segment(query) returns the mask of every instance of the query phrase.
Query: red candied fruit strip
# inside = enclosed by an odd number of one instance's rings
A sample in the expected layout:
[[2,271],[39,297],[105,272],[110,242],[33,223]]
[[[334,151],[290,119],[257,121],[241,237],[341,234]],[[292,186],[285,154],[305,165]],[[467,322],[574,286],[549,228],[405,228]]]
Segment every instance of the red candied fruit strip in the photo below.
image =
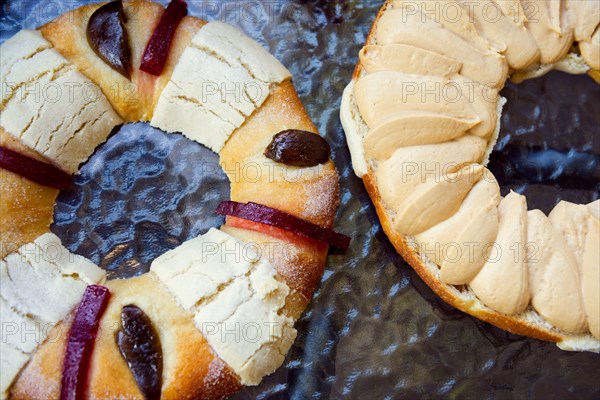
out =
[[109,290],[105,287],[97,285],[90,285],[86,289],[70,329],[69,334],[63,367],[63,371],[61,385],[61,400],[76,400],[84,398],[85,385],[87,378],[89,359],[95,339],[100,319],[106,307],[110,294]]
[[256,222],[232,216],[227,216],[226,225],[236,228],[240,228],[261,233],[308,249],[314,249],[315,251],[324,252],[327,250],[327,243],[311,238],[280,228],[274,226]]
[[20,175],[32,181],[42,185],[59,189],[66,189],[70,187],[72,182],[72,176],[52,165],[29,157],[12,150],[0,146],[0,167]]
[[158,76],[162,73],[176,29],[181,21],[187,14],[187,3],[182,0],[172,0],[162,15],[160,20],[149,41],[142,57],[140,68],[141,70],[153,75]]
[[223,201],[217,208],[216,213],[222,215],[228,215],[284,229],[300,235],[327,243],[339,251],[346,251],[350,243],[350,237],[338,233],[334,231],[306,221],[284,212],[267,206],[251,202],[247,203],[241,203],[233,201]]

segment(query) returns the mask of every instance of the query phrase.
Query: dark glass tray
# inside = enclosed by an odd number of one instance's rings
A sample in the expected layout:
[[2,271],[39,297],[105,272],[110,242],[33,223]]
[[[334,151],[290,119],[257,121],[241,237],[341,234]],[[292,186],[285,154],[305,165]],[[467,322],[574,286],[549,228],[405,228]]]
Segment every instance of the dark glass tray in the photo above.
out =
[[[314,122],[333,147],[333,157],[341,176],[341,203],[335,228],[354,237],[351,247],[345,255],[331,255],[319,289],[308,310],[297,324],[299,335],[283,367],[256,387],[245,389],[234,397],[266,399],[284,398],[303,399],[349,398],[356,399],[426,398],[521,399],[600,399],[600,356],[592,354],[563,352],[551,344],[510,334],[448,307],[428,288],[394,250],[383,233],[361,180],[354,176],[338,115],[341,92],[351,77],[359,51],[382,2],[334,1],[189,1],[191,14],[211,20],[218,19],[237,25],[270,49],[293,72],[295,85]],[[144,272],[154,257],[223,221],[212,213],[219,201],[228,198],[229,190],[224,173],[219,172],[216,154],[178,135],[167,135],[142,123],[123,127],[84,165],[75,193],[60,193],[52,228],[71,250],[88,257],[109,271],[111,277],[124,277]],[[561,199],[584,203],[598,198],[600,190],[600,88],[589,77],[552,73],[548,76],[516,86],[511,84],[501,93],[510,100],[505,110],[500,141],[490,163],[505,193],[511,189],[527,194],[529,205],[547,212]],[[5,40],[22,28],[34,28],[85,2],[4,1],[0,15],[0,39]]]

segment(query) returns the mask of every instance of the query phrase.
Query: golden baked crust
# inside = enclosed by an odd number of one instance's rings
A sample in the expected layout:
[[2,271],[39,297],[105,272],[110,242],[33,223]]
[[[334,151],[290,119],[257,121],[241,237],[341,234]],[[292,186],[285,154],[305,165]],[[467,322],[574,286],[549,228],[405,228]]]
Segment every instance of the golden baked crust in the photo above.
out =
[[[386,0],[385,2],[379,10],[372,25],[365,41],[365,45],[374,43],[375,40],[374,37],[377,28],[377,24],[381,17],[392,4],[392,0]],[[357,80],[361,76],[363,69],[360,60],[358,60],[353,73],[352,79]]]
[[[43,233],[47,232],[53,220],[54,203],[59,190],[38,184],[10,171],[0,168],[0,258],[4,258],[8,254],[15,251],[24,244],[32,241]],[[40,161],[47,162],[42,156],[22,144],[16,138],[6,133],[0,126],[0,146],[16,151],[29,157]]]
[[[194,325],[192,317],[180,307],[155,274],[149,273],[129,280],[115,280],[105,283],[112,294],[103,316],[90,363],[90,374],[88,384],[88,398],[101,400],[114,399],[143,399],[131,372],[116,345],[115,336],[120,327],[120,317],[123,306],[133,304],[141,308],[152,321],[161,321],[154,325],[160,338],[163,355],[163,377],[170,377],[163,382],[162,399],[220,399],[230,395],[240,388],[238,377],[215,355],[202,335]],[[45,343],[38,349],[13,386],[12,393],[14,398],[58,399],[60,395],[61,363],[55,362],[64,358],[69,322],[58,325]]]
[[[234,132],[220,152],[220,164],[231,182],[231,199],[240,202],[255,202],[284,211],[322,226],[331,227],[338,202],[339,187],[338,176],[332,161],[310,169],[284,168],[265,157],[263,153],[275,134],[286,129],[299,129],[317,133],[317,129],[311,121],[298,97],[291,81],[284,81],[272,91],[261,107],[246,120],[243,125]],[[301,170],[302,174],[294,173]]]
[[600,70],[590,70],[588,73],[590,77],[592,77],[596,82],[600,84]]
[[[286,129],[300,129],[317,133],[317,130],[307,114],[290,80],[286,80],[276,87],[260,108],[248,118],[231,136],[220,153],[220,164],[230,180],[231,199],[240,202],[254,202],[272,207],[325,227],[331,227],[339,201],[339,192],[338,175],[332,161],[298,175],[283,176],[274,163],[263,155],[264,150],[271,140],[274,134]],[[257,244],[261,247],[280,276],[292,290],[286,301],[286,309],[293,318],[298,318],[309,302],[322,274],[327,254],[327,249],[308,248],[255,231],[230,226],[226,224],[220,229],[246,242]]]
[[93,12],[105,3],[97,3],[84,6],[68,12],[39,28],[40,32],[62,55],[75,64],[80,71],[99,86],[115,110],[125,122],[149,121],[161,93],[168,81],[181,54],[191,41],[192,37],[207,22],[195,17],[184,17],[176,31],[165,67],[161,75],[156,77],[139,70],[142,55],[164,9],[160,4],[142,0],[136,0],[123,3],[127,19],[126,24],[131,50],[132,61],[131,82],[105,63],[96,55],[88,43],[86,33],[87,23]]
[[558,332],[544,329],[537,325],[528,322],[520,318],[499,313],[482,305],[477,299],[467,300],[458,296],[454,287],[442,283],[429,269],[423,262],[421,256],[406,242],[406,237],[396,232],[391,221],[388,216],[374,181],[372,171],[362,179],[364,184],[375,206],[382,227],[394,247],[434,292],[447,303],[460,310],[510,332],[548,341],[559,342],[564,340],[566,336]]
[[[211,374],[210,369],[218,365],[212,362],[217,358],[200,332],[194,325],[193,316],[181,308],[173,297],[163,285],[155,274],[151,272],[141,276],[125,280],[113,280],[105,283],[112,294],[100,327],[103,333],[98,337],[90,366],[90,399],[124,398],[136,398],[143,399],[129,369],[119,351],[114,336],[120,324],[121,311],[124,305],[133,304],[142,309],[154,324],[160,339],[163,356],[163,377],[169,377],[163,381],[162,399],[197,399],[203,392],[203,385],[198,383],[205,381],[205,377]],[[213,391],[217,399],[230,394],[227,389],[237,391],[238,387],[222,387],[223,392]],[[236,375],[227,367],[222,372],[229,380]],[[113,383],[117,377],[122,382],[118,386]]]
[[[379,219],[384,231],[396,250],[409,264],[432,290],[443,300],[454,307],[475,317],[490,323],[509,332],[547,341],[559,343],[573,340],[577,341],[582,335],[570,334],[563,332],[549,324],[543,325],[524,317],[523,315],[508,315],[497,312],[487,307],[472,294],[466,295],[457,287],[442,283],[431,268],[417,252],[416,247],[409,242],[409,238],[396,232],[377,188],[375,174],[370,167],[368,173],[362,178],[367,191],[375,206]],[[392,4],[392,0],[387,0],[377,14],[364,45],[374,43],[377,24],[381,17]],[[356,81],[362,74],[362,67],[359,60],[356,64],[352,79]],[[568,344],[566,348],[578,350],[586,350],[588,346],[584,344],[581,348]],[[593,70],[588,74],[598,81],[598,72]]]
[[[161,340],[164,366],[162,399],[222,399],[241,388],[239,377],[215,354],[194,324],[192,315],[182,309],[153,272],[135,278],[106,282],[112,296],[102,319],[90,365],[88,397],[94,399],[142,399],[141,394],[126,363],[117,348],[114,336],[120,324],[120,314],[123,305],[136,304],[154,321]],[[220,154],[221,165],[230,179],[232,200],[243,202],[253,201],[276,208],[325,227],[331,227],[339,200],[338,174],[332,162],[304,170],[299,174],[285,175],[288,168],[274,163],[262,154],[274,134],[286,129],[299,129],[317,132],[298,97],[291,80],[273,86],[271,95],[230,137]],[[177,31],[164,72],[158,79],[138,70],[142,52],[164,8],[152,2],[136,0],[124,3],[133,58],[132,80],[136,86],[132,102],[122,91],[130,83],[98,58],[88,44],[85,32],[88,18],[101,4],[88,5],[69,12],[40,28],[41,33],[59,52],[76,65],[82,73],[99,86],[119,115],[127,122],[150,119],[162,90],[167,83],[180,56],[195,34],[207,22],[193,17],[185,17]],[[294,319],[299,318],[317,286],[323,271],[327,254],[327,246],[311,247],[240,227],[222,226],[223,230],[243,240],[274,251],[264,253],[290,289],[283,312]],[[9,180],[15,189],[2,186],[2,240],[19,232],[11,226],[31,228],[31,232],[19,236],[19,246],[48,231],[57,191],[34,184],[6,171],[0,171],[3,175],[10,174]],[[38,348],[11,388],[11,397],[19,399],[51,399],[59,397],[62,366],[69,326],[67,320],[54,328],[61,333],[50,338]],[[3,134],[14,142],[17,150],[27,154],[33,153],[11,137]],[[251,168],[258,168],[259,176],[251,175]]]

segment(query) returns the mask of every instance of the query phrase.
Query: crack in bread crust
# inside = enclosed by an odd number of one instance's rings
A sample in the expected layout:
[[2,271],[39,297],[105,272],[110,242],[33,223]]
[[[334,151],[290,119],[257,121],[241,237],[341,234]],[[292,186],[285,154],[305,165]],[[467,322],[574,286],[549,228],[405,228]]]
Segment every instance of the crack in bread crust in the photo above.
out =
[[[179,361],[165,364],[163,399],[193,398],[220,399],[228,396],[241,388],[240,379],[226,363],[215,354],[193,322],[193,317],[183,310],[167,315],[156,308],[163,304],[168,310],[175,301],[152,273],[124,281],[110,281],[106,283],[113,294],[100,326],[110,333],[98,337],[90,371],[90,399],[142,398],[116,346],[110,331],[119,323],[120,307],[128,302],[141,305],[160,327],[164,337],[170,338],[165,345]],[[134,102],[129,102],[122,92],[111,90],[114,83],[121,89],[129,82],[106,66],[89,48],[85,35],[86,19],[100,4],[91,4],[68,12],[38,29],[44,37],[70,64],[69,71],[75,69],[97,86],[120,117],[126,122],[150,119],[181,55],[207,21],[192,17],[185,17],[177,30],[164,73],[155,79],[137,70],[138,65],[133,66]],[[234,178],[228,173],[232,189],[231,200],[267,203],[275,199],[279,202],[272,206],[323,226],[331,227],[339,200],[338,174],[332,162],[328,161],[319,168],[300,170],[301,179],[290,181],[280,171],[270,179],[258,182],[252,182]],[[298,97],[290,78],[285,78],[280,84],[269,84],[268,93],[260,107],[244,88],[255,109],[245,117],[240,127],[234,130],[220,155],[221,165],[241,164],[265,159],[262,152],[274,134],[290,127],[317,132]],[[61,361],[64,357],[69,317],[55,328],[62,333],[57,340],[47,341],[38,348],[13,385],[10,394],[15,398],[58,398],[60,390]],[[285,299],[285,307],[277,311],[281,318],[295,320],[301,315],[317,285],[325,265],[326,249],[315,251],[296,247],[291,260],[276,255],[274,266],[283,282],[291,288]],[[6,215],[7,223],[2,225],[2,240],[13,237],[12,230],[3,231],[15,221],[36,229],[35,233],[15,237],[18,244],[30,242],[48,229],[57,192],[54,188],[44,201],[32,201],[37,194],[30,189],[18,194],[16,190],[6,191],[2,184],[2,222],[5,218],[4,208],[7,198],[29,205]],[[126,14],[135,14],[136,19],[129,19],[127,24],[132,44],[132,55],[136,63],[163,9],[160,5],[146,1],[136,0],[124,3]],[[76,133],[93,127],[105,117],[99,113],[91,120],[78,125]],[[18,190],[29,181],[1,169]],[[43,159],[38,152],[26,148],[16,140],[14,146],[21,152]],[[257,78],[256,66],[238,60],[253,78]],[[86,113],[82,108],[79,114],[63,118],[56,132],[64,125]],[[29,216],[32,207],[39,207],[41,216],[35,219]],[[282,357],[284,348],[279,343],[275,356]],[[67,150],[71,142],[68,138],[59,150]],[[264,354],[267,348],[262,346],[256,351]],[[238,232],[251,232],[238,228]]]

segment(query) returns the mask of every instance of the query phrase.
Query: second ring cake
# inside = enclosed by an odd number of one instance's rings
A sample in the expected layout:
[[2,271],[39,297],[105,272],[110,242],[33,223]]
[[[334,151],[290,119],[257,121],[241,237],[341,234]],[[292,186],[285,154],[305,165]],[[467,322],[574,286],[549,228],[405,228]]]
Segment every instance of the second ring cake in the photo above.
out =
[[[220,399],[228,396],[244,385],[255,385],[282,363],[297,334],[293,325],[309,302],[323,272],[329,246],[345,249],[350,239],[331,230],[338,201],[338,177],[327,142],[320,137],[297,96],[288,70],[259,44],[232,26],[188,16],[185,1],[173,0],[166,9],[149,1],[114,2],[88,5],[69,12],[36,30],[22,30],[1,46],[2,97],[0,126],[1,226],[0,296],[2,332],[0,378],[1,398],[180,399]],[[216,212],[228,216],[224,225],[185,242],[154,260],[148,272],[135,278],[106,280],[105,272],[86,259],[67,250],[49,229],[58,190],[69,187],[71,178],[118,124],[142,121],[168,132],[178,132],[220,154],[220,163],[230,180],[231,200],[225,198]],[[258,179],[242,179],[234,173],[248,165],[259,168]],[[61,96],[51,97],[51,89],[60,91]]]
[[600,8],[597,1],[561,0],[430,0],[404,1],[385,1],[359,56],[353,79],[344,91],[340,114],[356,174],[361,177],[376,207],[382,226],[395,248],[442,299],[461,310],[511,332],[555,342],[563,349],[600,351],[600,243],[599,200],[585,206],[561,201],[547,217],[539,210],[528,210],[525,197],[512,191],[503,198],[494,175],[485,168],[499,133],[499,118],[505,100],[499,94],[508,76],[517,82],[557,69],[572,73],[588,73],[597,80],[600,67]]

